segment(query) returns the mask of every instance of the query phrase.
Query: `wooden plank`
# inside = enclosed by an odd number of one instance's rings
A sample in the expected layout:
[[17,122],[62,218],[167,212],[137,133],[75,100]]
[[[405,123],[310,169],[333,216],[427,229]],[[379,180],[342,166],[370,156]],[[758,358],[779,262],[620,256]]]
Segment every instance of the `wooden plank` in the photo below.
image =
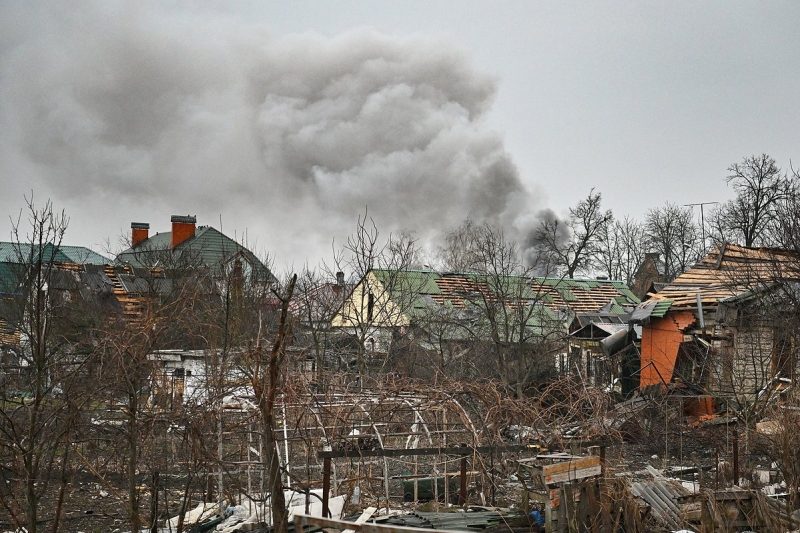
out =
[[544,494],[536,492],[528,492],[528,498],[539,503],[546,503],[550,502],[549,494]]
[[584,479],[588,477],[597,476],[601,474],[600,456],[591,456],[579,459],[567,461],[550,465],[546,465],[542,467],[542,473],[543,479],[546,484],[560,483]]
[[[377,507],[369,507],[364,510],[364,512],[356,519],[355,524],[358,525],[363,524],[377,511]],[[355,533],[355,529],[346,529],[341,532],[344,533]]]

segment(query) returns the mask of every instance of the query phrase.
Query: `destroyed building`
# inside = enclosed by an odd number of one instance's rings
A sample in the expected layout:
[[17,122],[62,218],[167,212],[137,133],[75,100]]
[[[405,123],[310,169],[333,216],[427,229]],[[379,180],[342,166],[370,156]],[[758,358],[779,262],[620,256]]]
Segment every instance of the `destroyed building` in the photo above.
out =
[[422,350],[441,362],[442,367],[453,367],[456,361],[475,360],[491,365],[490,356],[498,356],[498,345],[507,351],[496,367],[506,364],[515,367],[516,379],[529,379],[560,374],[597,374],[601,365],[584,339],[577,337],[567,342],[567,336],[594,322],[605,325],[609,320],[621,325],[620,317],[631,311],[639,301],[623,282],[606,280],[582,280],[505,275],[499,276],[465,273],[441,273],[431,270],[374,270],[368,272],[353,288],[332,320],[332,326],[356,338],[367,359],[384,360],[397,355],[398,347]]
[[746,247],[728,244],[715,249],[699,262],[642,303],[632,315],[631,321],[642,326],[640,387],[644,389],[676,382],[690,384],[733,402],[751,402],[773,397],[775,393],[790,386],[797,369],[796,347],[798,282],[800,278],[798,255],[784,250]]
[[2,351],[4,368],[11,369],[26,364],[21,349],[29,344],[29,329],[26,323],[30,317],[30,307],[28,301],[32,291],[39,290],[47,292],[47,304],[63,317],[68,313],[84,322],[89,321],[95,312],[112,312],[120,307],[113,297],[110,284],[103,274],[103,265],[111,261],[86,247],[60,245],[49,243],[36,244],[9,242],[0,242],[0,347]]

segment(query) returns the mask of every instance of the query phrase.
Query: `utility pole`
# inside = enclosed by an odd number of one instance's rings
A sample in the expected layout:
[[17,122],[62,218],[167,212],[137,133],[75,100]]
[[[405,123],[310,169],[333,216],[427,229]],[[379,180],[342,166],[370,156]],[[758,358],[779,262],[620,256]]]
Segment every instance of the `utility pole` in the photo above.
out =
[[720,202],[702,202],[700,203],[696,203],[684,204],[685,207],[689,207],[700,206],[701,218],[701,224],[702,240],[703,250],[704,256],[707,252],[706,247],[706,241],[704,219],[704,205],[714,205]]

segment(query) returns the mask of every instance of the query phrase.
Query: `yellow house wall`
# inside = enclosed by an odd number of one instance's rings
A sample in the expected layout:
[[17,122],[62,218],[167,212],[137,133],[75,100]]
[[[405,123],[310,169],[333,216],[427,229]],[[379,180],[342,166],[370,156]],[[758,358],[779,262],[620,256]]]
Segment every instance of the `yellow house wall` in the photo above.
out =
[[[351,294],[345,301],[342,308],[333,318],[332,327],[353,327],[368,324],[377,327],[396,327],[409,325],[409,318],[402,312],[401,308],[390,299],[389,292],[373,273],[369,272],[361,282],[356,286]],[[368,320],[368,301],[370,292],[372,292],[374,303],[372,321]]]

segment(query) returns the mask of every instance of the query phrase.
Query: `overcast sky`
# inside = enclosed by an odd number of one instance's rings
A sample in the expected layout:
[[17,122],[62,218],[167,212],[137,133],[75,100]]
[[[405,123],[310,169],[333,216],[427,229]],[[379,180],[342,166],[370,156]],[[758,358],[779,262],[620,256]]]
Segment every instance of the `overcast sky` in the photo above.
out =
[[197,215],[198,225],[213,225],[262,253],[270,251],[279,270],[329,256],[332,238],[340,243],[367,206],[382,234],[409,228],[426,244],[467,217],[500,225],[522,241],[546,209],[561,215],[595,187],[616,216],[642,219],[647,209],[665,204],[723,201],[731,197],[724,180],[727,166],[751,154],[769,153],[784,167],[800,160],[800,51],[798,2],[472,2],[468,1],[230,2],[1,2],[0,7],[0,201],[0,241],[10,238],[9,216],[18,213],[31,189],[38,204],[49,198],[71,218],[66,243],[101,249],[130,231],[130,222],[150,222],[152,233],[170,230],[170,214]]

